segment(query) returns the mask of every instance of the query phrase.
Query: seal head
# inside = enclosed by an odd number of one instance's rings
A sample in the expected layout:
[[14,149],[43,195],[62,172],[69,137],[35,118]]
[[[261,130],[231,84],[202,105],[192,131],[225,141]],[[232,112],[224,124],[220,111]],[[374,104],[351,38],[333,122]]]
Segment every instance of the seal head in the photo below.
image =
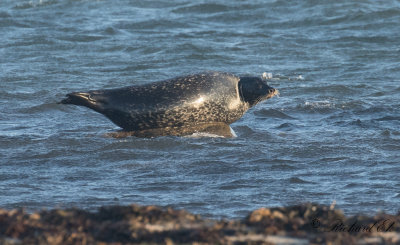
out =
[[239,83],[238,84],[239,92],[241,99],[245,102],[249,103],[249,106],[252,107],[262,101],[270,98],[277,94],[278,92],[277,90],[269,86],[268,85],[265,80],[262,79],[257,77],[240,77]]

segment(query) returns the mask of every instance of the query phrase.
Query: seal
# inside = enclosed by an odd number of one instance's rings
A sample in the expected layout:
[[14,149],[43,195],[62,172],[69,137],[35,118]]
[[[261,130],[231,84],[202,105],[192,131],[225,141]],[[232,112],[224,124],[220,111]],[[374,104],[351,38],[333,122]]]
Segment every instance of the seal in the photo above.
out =
[[279,92],[271,87],[262,79],[258,77],[239,77],[230,73],[216,72],[205,72],[137,86],[132,86],[114,89],[96,90],[85,92],[76,92],[68,94],[60,103],[85,106],[104,115],[124,130],[115,137],[131,135],[139,137],[152,137],[170,135],[180,136],[192,134],[198,132],[208,132],[228,137],[232,136],[229,125],[242,117],[247,110],[262,101],[271,98]]

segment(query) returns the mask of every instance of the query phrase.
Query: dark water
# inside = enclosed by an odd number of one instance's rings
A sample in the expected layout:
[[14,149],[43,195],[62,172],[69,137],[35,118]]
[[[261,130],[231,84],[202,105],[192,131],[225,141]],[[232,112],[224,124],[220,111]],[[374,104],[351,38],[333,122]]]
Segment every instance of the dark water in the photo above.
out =
[[[255,208],[311,202],[330,205],[333,201],[348,214],[363,213],[370,214],[381,210],[393,213],[398,212],[400,197],[400,9],[399,1],[230,1],[98,1],[46,0],[21,1],[1,0],[0,5],[0,207],[9,209],[23,206],[31,210],[46,208],[75,206],[90,209],[103,205],[139,203],[183,208],[210,217],[242,217]],[[255,107],[232,126],[238,137],[233,139],[213,138],[163,137],[150,139],[133,138],[115,139],[103,136],[119,129],[101,115],[85,108],[55,104],[68,92],[117,87],[150,82],[206,70],[228,71],[239,75],[260,75],[265,71],[273,74],[270,84],[280,90],[281,95]]]

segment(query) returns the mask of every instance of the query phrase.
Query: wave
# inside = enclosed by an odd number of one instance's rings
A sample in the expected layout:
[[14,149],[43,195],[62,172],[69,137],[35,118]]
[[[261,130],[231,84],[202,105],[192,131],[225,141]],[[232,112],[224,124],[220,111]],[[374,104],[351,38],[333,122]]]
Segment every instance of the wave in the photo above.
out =
[[379,118],[373,120],[380,121],[400,121],[400,116],[386,116]]
[[58,4],[58,1],[56,0],[39,0],[35,1],[30,1],[22,3],[19,3],[13,7],[14,9],[19,10],[29,9],[31,8],[44,7],[46,6]]
[[266,117],[271,118],[288,119],[290,120],[297,119],[286,114],[282,111],[274,109],[262,109],[254,112],[255,115],[258,116]]
[[48,112],[54,110],[58,110],[62,107],[56,103],[44,103],[42,104],[36,105],[20,109],[19,112],[22,113],[30,114]]
[[80,34],[76,34],[78,35],[74,35],[68,36],[66,35],[56,38],[61,41],[76,42],[93,42],[105,39],[107,38],[107,36],[101,35],[94,35]]
[[281,124],[278,126],[274,128],[276,129],[290,131],[295,129],[299,127],[298,126],[294,124],[290,123],[284,123],[282,124]]
[[329,85],[321,86],[303,87],[299,88],[301,93],[302,92],[307,93],[307,94],[311,93],[316,94],[325,94],[323,93],[330,94],[337,94],[344,95],[353,94],[357,92],[357,90],[348,85],[336,84],[327,84]]
[[325,114],[329,114],[334,112],[338,110],[336,104],[328,100],[323,100],[321,101],[306,101],[300,104],[297,104],[295,108],[296,112],[299,113],[303,112],[304,113],[312,113],[312,114],[316,113]]
[[171,11],[174,13],[180,14],[197,13],[208,13],[206,14],[215,13],[224,12],[232,9],[228,6],[224,4],[212,3],[202,3],[200,4],[195,4],[187,6],[179,7]]
[[304,180],[298,177],[292,177],[289,179],[289,183],[294,184],[314,184],[314,182]]

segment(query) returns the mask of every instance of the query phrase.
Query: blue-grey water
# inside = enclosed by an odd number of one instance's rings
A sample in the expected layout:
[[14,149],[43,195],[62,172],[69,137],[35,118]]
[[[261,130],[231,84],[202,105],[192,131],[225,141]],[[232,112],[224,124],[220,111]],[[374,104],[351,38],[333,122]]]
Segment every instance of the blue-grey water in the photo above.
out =
[[[103,205],[139,203],[181,208],[209,217],[240,217],[257,208],[312,202],[329,205],[333,202],[347,214],[386,212],[395,213],[399,210],[400,193],[400,2],[395,0],[331,1],[326,0],[282,1],[211,1],[165,0],[151,1],[37,0],[25,1],[1,0],[0,5],[0,207],[8,209],[22,207],[32,210],[74,206],[91,210]],[[280,95],[256,106],[231,126],[237,134],[237,138],[190,137],[128,138],[117,139],[104,136],[119,129],[102,115],[86,108],[56,104],[69,92],[120,87],[151,82],[207,70],[227,71],[238,75],[260,75],[264,72],[273,73],[269,83],[280,91]]]

